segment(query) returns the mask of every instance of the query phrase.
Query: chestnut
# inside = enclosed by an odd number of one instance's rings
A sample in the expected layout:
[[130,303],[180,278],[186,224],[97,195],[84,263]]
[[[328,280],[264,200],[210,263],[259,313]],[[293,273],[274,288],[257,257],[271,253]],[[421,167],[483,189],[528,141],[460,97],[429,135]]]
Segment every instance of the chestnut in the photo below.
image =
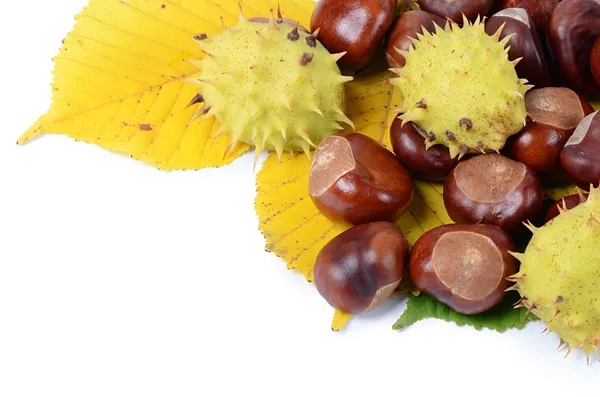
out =
[[493,15],[488,21],[485,26],[486,33],[491,36],[503,27],[499,38],[502,39],[513,34],[508,44],[509,48],[509,59],[512,61],[522,58],[515,68],[519,77],[524,78],[537,87],[543,87],[553,85],[551,73],[545,58],[543,46],[535,27],[535,24],[524,8],[507,8]]
[[410,256],[409,269],[410,277],[417,288],[458,312],[467,315],[478,314],[490,309],[502,301],[506,295],[505,291],[512,284],[506,279],[518,271],[518,261],[509,253],[516,251],[515,243],[509,235],[497,226],[491,225],[456,225],[441,226],[426,233],[417,241]]
[[325,216],[334,221],[350,223],[355,225],[375,221],[395,221],[403,214],[412,202],[414,191],[411,177],[408,171],[394,155],[370,137],[357,133],[341,133],[326,137],[316,149],[309,177],[309,194],[316,206]]
[[557,5],[551,17],[549,25],[549,35],[551,47],[561,72],[568,84],[578,92],[585,95],[600,95],[600,85],[592,76],[590,61],[592,48],[600,36],[600,2],[596,0],[564,0]]
[[557,201],[551,205],[544,219],[544,224],[549,222],[560,215],[562,209],[566,209],[568,210],[574,208],[583,203],[587,201],[588,194],[583,194],[580,190],[579,194],[571,195],[563,198]]
[[449,150],[446,146],[440,145],[435,145],[426,150],[426,139],[424,136],[425,132],[416,124],[409,122],[402,126],[402,120],[396,118],[392,124],[390,131],[390,138],[394,152],[403,164],[415,175],[424,179],[436,182],[444,181],[450,172],[458,163],[458,157],[451,158]]
[[447,17],[458,23],[463,23],[463,13],[469,20],[474,21],[478,16],[483,18],[490,10],[493,4],[493,0],[454,0],[450,1],[446,0],[419,0],[419,4],[423,10],[439,15],[443,17]]
[[544,192],[539,179],[533,170],[525,165],[498,154],[487,154],[478,156],[459,163],[451,172],[444,185],[443,197],[446,209],[450,218],[457,223],[480,223],[496,225],[508,232],[519,232],[523,222],[535,219],[542,209],[544,198]]
[[364,68],[373,57],[380,43],[393,24],[397,4],[396,0],[320,0],[313,11],[311,22],[311,30],[320,29],[318,37],[320,42],[332,53],[346,53],[338,62],[339,66],[347,71],[354,72]]
[[592,184],[596,188],[600,183],[600,111],[597,111],[584,118],[566,144],[561,153],[561,164],[576,184],[584,190],[588,190]]
[[446,22],[444,18],[438,15],[419,10],[415,10],[402,13],[398,19],[389,35],[386,47],[386,56],[388,64],[391,68],[401,68],[405,66],[406,62],[404,56],[399,53],[398,50],[407,51],[413,46],[411,39],[417,39],[417,33],[423,33],[423,28],[434,34],[436,24],[441,27],[445,26]]
[[408,254],[408,245],[402,233],[393,223],[385,222],[374,222],[353,227],[339,235],[326,244],[317,256],[314,271],[314,280],[318,291],[323,298],[332,306],[347,313],[357,314],[373,310],[382,304],[398,287],[403,277],[405,264]]
[[544,35],[552,13],[555,8],[561,0],[501,0],[497,2],[497,6],[495,9],[500,10],[510,8],[520,8],[525,9],[534,22],[537,29],[540,35]]
[[534,170],[545,185],[553,185],[565,183],[570,181],[560,162],[560,153],[575,129],[584,117],[594,111],[592,107],[586,100],[570,89],[561,87],[548,87],[531,90],[525,95],[525,103],[527,111],[531,119],[520,133],[512,136],[508,140],[504,151],[511,159],[521,162]]
[[596,41],[591,53],[590,61],[590,65],[593,77],[600,86],[600,36]]

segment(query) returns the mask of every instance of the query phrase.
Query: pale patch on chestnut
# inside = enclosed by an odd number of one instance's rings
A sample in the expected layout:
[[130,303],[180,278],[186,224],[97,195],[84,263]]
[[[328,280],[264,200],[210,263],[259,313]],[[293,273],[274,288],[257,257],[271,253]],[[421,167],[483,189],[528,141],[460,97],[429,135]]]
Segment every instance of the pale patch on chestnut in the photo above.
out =
[[334,184],[337,180],[348,172],[355,168],[356,164],[349,141],[339,136],[329,136],[323,140],[316,150],[309,178],[309,191],[311,195],[318,196],[322,194]]
[[589,130],[590,130],[591,124],[594,118],[600,111],[597,111],[585,117],[577,127],[575,131],[564,147],[580,144],[586,136]]
[[490,238],[476,233],[460,231],[448,233],[442,236],[433,250],[432,258],[433,266],[441,282],[455,295],[467,300],[482,300],[493,292],[502,281],[503,269],[495,264],[502,262],[502,254]]
[[526,25],[527,27],[531,28],[529,15],[525,9],[521,8],[509,8],[500,11],[493,16],[512,18],[519,21]]
[[576,128],[585,115],[580,98],[575,92],[567,88],[559,87],[547,87],[529,91],[525,97],[525,102],[528,114],[532,117],[535,122],[545,124],[565,130],[572,130]]
[[458,186],[465,195],[472,200],[484,203],[493,203],[502,201],[520,185],[526,173],[526,167],[522,164],[511,160],[505,157],[497,155],[485,155],[488,157],[479,156],[466,162],[459,163],[455,170],[456,177]]

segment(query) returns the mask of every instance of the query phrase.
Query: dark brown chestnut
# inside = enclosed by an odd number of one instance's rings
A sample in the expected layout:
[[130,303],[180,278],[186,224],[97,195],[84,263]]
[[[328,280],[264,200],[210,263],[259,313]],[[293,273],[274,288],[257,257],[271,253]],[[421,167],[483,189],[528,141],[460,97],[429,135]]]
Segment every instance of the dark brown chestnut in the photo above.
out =
[[422,130],[419,132],[420,128],[412,122],[407,123],[402,127],[402,120],[396,118],[392,124],[390,132],[390,138],[394,152],[403,164],[415,175],[424,179],[436,182],[444,181],[450,172],[458,163],[458,157],[452,159],[448,147],[441,145],[436,145],[426,150],[426,139]]
[[524,8],[507,8],[497,13],[490,18],[485,26],[485,30],[488,35],[494,35],[499,29],[503,27],[500,36],[501,40],[510,35],[513,35],[508,44],[509,48],[509,59],[512,61],[521,58],[520,62],[516,66],[516,70],[519,77],[524,78],[537,87],[543,87],[553,85],[552,77],[544,54],[544,49],[539,37],[533,21]]
[[578,92],[585,95],[600,95],[600,86],[592,76],[590,61],[592,48],[600,36],[600,1],[594,0],[564,0],[556,6],[549,24],[549,34],[552,50],[562,73],[568,84]]
[[552,204],[547,213],[543,222],[546,223],[559,216],[562,210],[566,209],[568,210],[574,208],[583,203],[587,201],[588,195],[581,192],[578,194],[568,196],[561,199]]
[[600,111],[597,111],[589,115],[582,121],[566,144],[561,154],[561,162],[564,168],[576,184],[584,190],[588,190],[592,184],[596,188],[600,183]]
[[395,221],[404,213],[413,200],[413,185],[409,172],[395,156],[370,137],[356,133],[342,133],[326,137],[316,149],[309,177],[309,193],[316,206],[325,216],[334,221],[351,223],[355,225],[375,221]]
[[545,34],[547,26],[553,11],[561,0],[499,0],[495,9],[496,11],[509,8],[520,8],[525,9],[528,14],[533,20],[540,35]]
[[535,219],[542,209],[544,193],[539,179],[533,170],[523,164],[497,154],[489,154],[475,157],[459,163],[451,172],[445,183],[443,196],[446,209],[451,219],[458,223],[468,223],[473,224],[480,223],[496,225],[508,232],[518,232],[521,228],[523,222]]
[[590,64],[592,74],[598,84],[600,85],[600,38],[598,38],[593,48],[591,53]]
[[483,18],[490,10],[493,4],[493,0],[454,0],[450,1],[446,0],[419,0],[419,4],[423,10],[439,15],[443,17],[447,17],[458,23],[463,23],[463,13],[469,20],[474,21],[478,16]]
[[396,0],[322,0],[317,3],[312,15],[311,26],[312,31],[319,29],[318,40],[332,53],[347,53],[338,62],[341,68],[352,72],[357,71],[365,67],[375,54],[378,46],[381,42],[393,23],[397,4]]
[[560,87],[547,87],[529,91],[525,97],[526,110],[532,119],[520,133],[509,138],[504,152],[512,159],[521,162],[534,170],[545,185],[553,185],[567,183],[569,179],[560,162],[560,153],[570,137],[583,118],[594,111],[590,104],[571,89]]
[[436,24],[441,27],[445,27],[446,22],[444,18],[438,15],[419,10],[415,10],[402,13],[396,22],[388,38],[386,49],[386,56],[388,64],[391,68],[403,68],[406,62],[404,56],[399,53],[398,50],[407,51],[413,46],[411,39],[417,39],[417,33],[422,33],[424,28],[431,33],[434,33]]
[[318,291],[325,300],[332,306],[347,313],[357,314],[373,310],[382,304],[398,287],[404,275],[404,269],[408,253],[408,245],[402,233],[393,223],[385,222],[374,222],[353,227],[337,236],[324,246],[317,257],[314,270],[314,280]]
[[423,235],[416,243],[412,251],[409,264],[410,277],[417,288],[458,312],[469,315],[481,313],[490,309],[502,301],[506,295],[505,291],[512,284],[506,279],[518,271],[518,261],[509,253],[517,250],[515,244],[510,236],[497,226],[489,225],[445,225],[432,230]]

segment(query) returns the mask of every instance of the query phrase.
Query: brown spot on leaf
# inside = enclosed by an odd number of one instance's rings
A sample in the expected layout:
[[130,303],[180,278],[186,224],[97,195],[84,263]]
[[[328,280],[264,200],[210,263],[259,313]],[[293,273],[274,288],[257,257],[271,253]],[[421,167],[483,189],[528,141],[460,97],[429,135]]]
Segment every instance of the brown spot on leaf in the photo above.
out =
[[194,38],[195,40],[200,41],[206,40],[208,37],[206,33],[202,33],[202,34],[195,35]]
[[142,131],[152,131],[153,129],[151,125],[149,124],[139,124],[138,128]]

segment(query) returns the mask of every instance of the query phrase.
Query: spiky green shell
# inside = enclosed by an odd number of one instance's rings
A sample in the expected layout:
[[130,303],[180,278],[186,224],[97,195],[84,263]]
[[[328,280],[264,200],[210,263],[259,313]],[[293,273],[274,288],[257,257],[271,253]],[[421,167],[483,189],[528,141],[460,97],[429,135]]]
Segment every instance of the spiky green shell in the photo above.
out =
[[200,93],[205,105],[200,111],[216,118],[220,125],[220,132],[230,134],[232,143],[241,141],[256,147],[257,153],[263,150],[274,150],[280,155],[285,150],[308,151],[310,147],[317,144],[326,136],[343,129],[341,122],[352,124],[344,114],[345,98],[344,83],[353,79],[342,76],[336,62],[340,57],[331,54],[311,35],[280,20],[276,21],[272,14],[270,23],[251,22],[240,16],[239,25],[224,29],[223,33],[214,37],[199,36],[195,38],[207,56],[201,60],[192,62],[200,69],[200,74],[192,80],[200,87]]
[[413,41],[414,47],[407,52],[399,51],[406,59],[406,65],[400,69],[392,69],[399,77],[392,79],[391,83],[399,88],[403,98],[402,106],[397,111],[404,122],[413,121],[429,135],[427,147],[439,144],[447,146],[453,158],[471,152],[482,152],[497,151],[503,148],[508,137],[519,132],[526,123],[527,112],[525,108],[524,95],[531,87],[518,78],[513,62],[509,61],[505,47],[510,37],[498,42],[500,31],[494,36],[486,35],[483,22],[471,23],[465,20],[463,28],[451,23],[444,29],[437,27],[434,35],[425,30]]
[[600,340],[600,189],[592,189],[587,201],[571,210],[566,211],[544,226],[534,231],[533,238],[523,255],[515,254],[522,263],[520,272],[512,278],[517,281],[515,288],[522,297],[521,305],[529,308],[539,318],[548,324],[548,330],[557,333],[562,340],[561,344],[568,343],[570,352],[575,347],[582,347],[588,356],[599,348]]

